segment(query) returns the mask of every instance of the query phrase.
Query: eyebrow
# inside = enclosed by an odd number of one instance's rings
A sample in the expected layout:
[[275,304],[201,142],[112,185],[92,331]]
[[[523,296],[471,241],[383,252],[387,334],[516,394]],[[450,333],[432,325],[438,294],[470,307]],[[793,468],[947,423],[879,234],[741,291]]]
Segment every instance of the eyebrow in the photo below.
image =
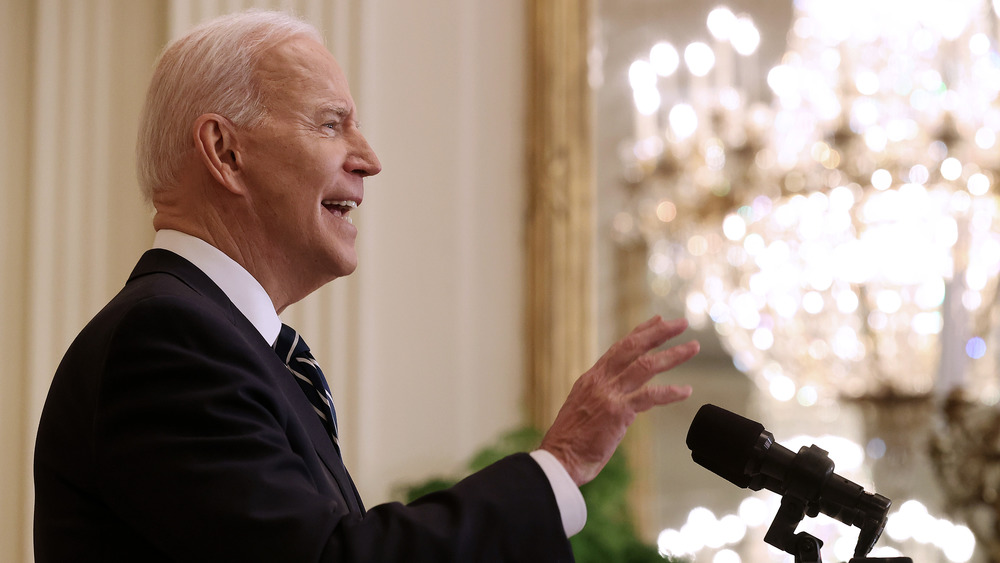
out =
[[332,114],[337,116],[342,119],[351,116],[352,110],[345,104],[325,104],[318,109],[318,114],[326,116],[324,115]]

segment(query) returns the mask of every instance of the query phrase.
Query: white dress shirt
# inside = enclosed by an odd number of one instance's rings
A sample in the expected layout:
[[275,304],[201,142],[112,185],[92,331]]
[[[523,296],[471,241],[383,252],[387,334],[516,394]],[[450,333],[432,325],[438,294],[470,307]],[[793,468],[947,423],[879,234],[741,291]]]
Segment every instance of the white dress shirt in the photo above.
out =
[[[266,341],[273,344],[277,338],[282,324],[274,308],[272,301],[258,281],[238,263],[210,244],[196,237],[178,231],[162,229],[156,232],[153,247],[173,252],[188,260],[209,277],[224,293],[261,334]],[[564,529],[568,537],[576,534],[582,529],[586,521],[586,505],[579,489],[560,462],[550,453],[544,450],[537,450],[529,453],[543,470],[551,484],[559,507]]]

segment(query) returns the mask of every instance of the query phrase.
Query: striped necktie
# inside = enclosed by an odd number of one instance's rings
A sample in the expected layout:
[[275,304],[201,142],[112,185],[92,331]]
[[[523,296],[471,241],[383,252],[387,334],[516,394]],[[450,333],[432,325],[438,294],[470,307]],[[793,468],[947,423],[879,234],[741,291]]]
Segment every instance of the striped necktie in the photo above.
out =
[[338,452],[340,451],[339,444],[336,412],[334,407],[331,393],[322,371],[318,363],[310,352],[308,346],[295,330],[287,325],[283,324],[274,347],[276,352],[286,365],[307,397],[329,433]]

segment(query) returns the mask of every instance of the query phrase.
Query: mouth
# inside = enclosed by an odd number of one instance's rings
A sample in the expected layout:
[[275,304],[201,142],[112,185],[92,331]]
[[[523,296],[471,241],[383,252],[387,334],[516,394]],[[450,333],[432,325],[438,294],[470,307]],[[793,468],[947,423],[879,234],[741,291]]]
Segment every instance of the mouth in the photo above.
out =
[[349,216],[349,212],[353,209],[357,209],[358,205],[357,201],[345,200],[341,201],[335,200],[323,200],[321,203],[324,208],[335,216],[343,219],[350,223],[354,224],[352,220]]

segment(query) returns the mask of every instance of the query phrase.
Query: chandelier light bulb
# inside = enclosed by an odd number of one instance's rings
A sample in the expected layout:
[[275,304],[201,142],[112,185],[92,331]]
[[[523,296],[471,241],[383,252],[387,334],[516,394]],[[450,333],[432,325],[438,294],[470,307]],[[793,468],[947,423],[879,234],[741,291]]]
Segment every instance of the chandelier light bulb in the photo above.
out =
[[734,48],[740,55],[747,56],[751,55],[756,52],[760,44],[761,38],[759,31],[754,24],[751,18],[742,15],[735,23],[731,36],[731,42]]
[[986,352],[986,343],[981,337],[974,337],[967,341],[966,346],[966,354],[973,359],[978,359],[984,356]]
[[864,134],[865,145],[873,152],[881,152],[886,149],[888,142],[888,134],[884,128],[877,126],[872,126],[867,129]]
[[644,87],[633,91],[633,96],[636,108],[639,113],[645,116],[652,116],[658,111],[661,103],[661,98],[657,88]]
[[733,214],[729,214],[725,219],[722,226],[724,235],[731,241],[737,241],[742,239],[746,233],[746,223],[740,216]]
[[990,180],[985,174],[979,173],[971,175],[967,183],[967,188],[970,194],[977,196],[985,195],[990,190]]
[[675,47],[669,42],[659,42],[652,47],[650,51],[650,62],[656,74],[663,77],[671,76],[676,72],[679,66],[680,60],[679,54]]
[[975,135],[975,142],[978,147],[985,150],[992,149],[996,143],[996,132],[988,127],[983,127],[978,129]]
[[930,172],[922,163],[912,166],[909,172],[909,180],[911,183],[923,185],[929,181],[930,177]]
[[712,563],[740,563],[743,561],[736,552],[730,549],[724,549],[717,552],[713,558]]
[[665,223],[669,223],[675,219],[677,215],[677,210],[676,206],[672,201],[664,200],[657,205],[656,211],[656,215],[659,220]]
[[880,85],[878,75],[870,70],[865,70],[858,73],[855,80],[856,87],[859,93],[866,96],[870,96],[874,95],[878,92]]
[[719,6],[712,10],[707,17],[707,27],[714,38],[720,41],[725,41],[730,39],[736,24],[737,18],[730,9],[724,6]]
[[676,104],[670,111],[668,115],[668,120],[672,131],[679,140],[687,139],[697,130],[698,124],[698,120],[697,115],[693,107],[689,104]]
[[690,73],[697,77],[704,77],[711,71],[715,64],[715,55],[711,47],[702,42],[693,42],[686,47],[684,53],[684,59]]
[[797,74],[793,68],[787,65],[776,65],[770,69],[767,75],[767,84],[775,94],[780,98],[795,94],[795,90],[797,83]]
[[656,87],[657,77],[652,65],[649,61],[640,59],[635,61],[629,66],[628,77],[631,88],[635,91]]
[[880,191],[884,191],[891,187],[892,183],[892,175],[888,170],[882,169],[878,169],[872,174],[871,183],[874,188]]
[[794,382],[786,376],[778,376],[771,381],[769,387],[769,391],[773,398],[781,402],[786,402],[794,398],[796,391],[796,387]]
[[970,53],[981,56],[986,54],[989,52],[990,44],[990,38],[984,33],[977,33],[970,38],[969,43]]
[[962,175],[962,164],[957,158],[949,157],[942,162],[940,169],[942,175],[946,180],[953,181],[957,180]]

